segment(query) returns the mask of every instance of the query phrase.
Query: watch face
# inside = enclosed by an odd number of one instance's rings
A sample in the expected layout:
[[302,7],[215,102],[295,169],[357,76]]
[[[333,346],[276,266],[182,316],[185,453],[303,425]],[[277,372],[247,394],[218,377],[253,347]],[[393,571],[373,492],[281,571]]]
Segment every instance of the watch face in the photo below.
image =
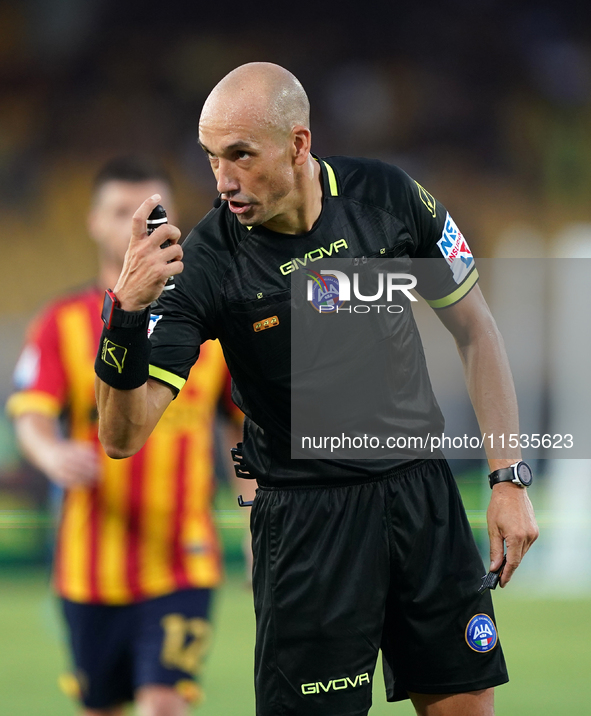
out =
[[103,321],[107,328],[111,328],[111,323],[114,309],[116,305],[110,292],[106,290],[103,305],[102,312],[101,316]]
[[520,462],[516,469],[517,475],[520,480],[524,486],[529,487],[532,483],[533,479],[533,475],[531,470],[529,466],[524,462]]

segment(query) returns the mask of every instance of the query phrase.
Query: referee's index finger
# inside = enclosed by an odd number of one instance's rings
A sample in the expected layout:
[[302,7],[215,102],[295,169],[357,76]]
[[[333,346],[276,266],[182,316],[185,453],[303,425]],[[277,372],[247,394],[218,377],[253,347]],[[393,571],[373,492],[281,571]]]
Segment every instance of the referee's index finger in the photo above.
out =
[[151,212],[161,201],[161,196],[158,194],[154,194],[143,202],[133,215],[132,222],[132,238],[141,238],[147,233],[147,220]]

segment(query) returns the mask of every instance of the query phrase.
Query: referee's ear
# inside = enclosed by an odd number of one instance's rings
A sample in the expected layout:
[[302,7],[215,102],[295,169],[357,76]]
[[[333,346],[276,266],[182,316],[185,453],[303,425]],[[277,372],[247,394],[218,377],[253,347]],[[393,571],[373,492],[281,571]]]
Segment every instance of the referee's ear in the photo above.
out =
[[292,154],[295,164],[299,165],[303,165],[307,162],[311,149],[311,133],[309,129],[302,125],[296,125],[292,130]]

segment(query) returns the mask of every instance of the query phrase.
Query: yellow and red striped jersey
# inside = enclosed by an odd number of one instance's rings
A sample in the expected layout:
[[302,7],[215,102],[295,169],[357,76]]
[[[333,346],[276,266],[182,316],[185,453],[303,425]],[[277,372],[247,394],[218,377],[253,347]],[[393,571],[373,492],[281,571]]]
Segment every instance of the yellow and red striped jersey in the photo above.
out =
[[168,408],[144,447],[130,459],[112,460],[103,452],[97,437],[97,416],[94,392],[94,359],[102,328],[100,316],[102,293],[93,287],[55,302],[33,323],[14,375],[18,391],[9,398],[7,409],[14,418],[29,411],[54,416],[65,414],[70,438],[95,444],[101,463],[101,477],[93,487],[77,487],[65,491],[57,541],[54,571],[57,593],[75,602],[123,604],[157,596],[188,587],[214,587],[221,579],[220,553],[211,513],[213,478],[213,422],[220,397],[229,398],[229,376],[219,343],[210,341],[203,345],[199,359],[182,391]]

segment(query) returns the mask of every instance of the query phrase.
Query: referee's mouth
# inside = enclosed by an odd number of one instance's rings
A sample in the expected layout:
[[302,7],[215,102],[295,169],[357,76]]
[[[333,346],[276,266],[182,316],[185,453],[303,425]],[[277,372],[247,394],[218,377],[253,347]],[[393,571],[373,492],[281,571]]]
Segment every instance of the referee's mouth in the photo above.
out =
[[250,203],[245,203],[229,199],[228,198],[227,202],[230,209],[233,213],[238,214],[243,214],[247,212],[254,206]]

